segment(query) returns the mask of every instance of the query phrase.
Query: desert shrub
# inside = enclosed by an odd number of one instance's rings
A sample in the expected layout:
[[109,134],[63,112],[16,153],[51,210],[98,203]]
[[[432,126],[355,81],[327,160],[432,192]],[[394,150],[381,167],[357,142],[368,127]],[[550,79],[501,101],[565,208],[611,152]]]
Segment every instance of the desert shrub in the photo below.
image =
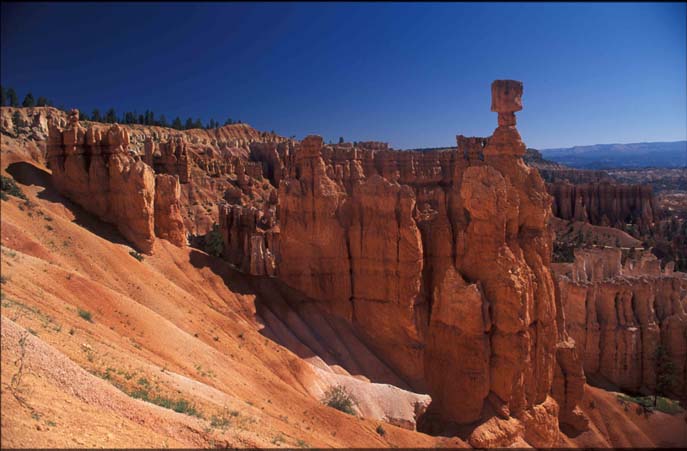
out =
[[352,395],[342,385],[338,385],[329,388],[325,393],[323,400],[323,403],[338,410],[351,415],[355,415],[354,406],[356,403]]
[[650,413],[654,410],[660,411],[671,415],[684,412],[684,410],[679,402],[663,396],[656,396],[656,400],[653,396],[632,396],[625,394],[617,394],[617,400],[627,409],[628,404],[634,403],[642,407],[644,413]]
[[130,251],[129,254],[130,255],[139,261],[143,261],[144,257],[142,254],[137,251]]
[[83,319],[90,322],[94,322],[92,320],[92,315],[89,311],[83,310],[79,308],[78,311],[78,315]]
[[384,436],[386,433],[386,432],[382,425],[378,425],[376,429],[376,431],[380,436]]
[[226,429],[229,426],[230,420],[222,416],[219,416],[213,415],[212,414],[210,423],[211,427],[213,427],[222,429]]
[[213,256],[218,257],[222,254],[224,245],[222,236],[219,230],[218,224],[214,224],[212,230],[205,235],[203,242],[203,247],[204,251]]
[[17,185],[14,179],[3,175],[0,176],[1,184],[2,200],[8,200],[7,194],[27,201],[27,197]]

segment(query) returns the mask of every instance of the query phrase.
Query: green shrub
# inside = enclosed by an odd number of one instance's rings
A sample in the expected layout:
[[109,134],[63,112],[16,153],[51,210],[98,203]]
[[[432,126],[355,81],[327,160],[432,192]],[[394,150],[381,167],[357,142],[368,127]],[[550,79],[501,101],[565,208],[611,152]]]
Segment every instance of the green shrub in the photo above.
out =
[[223,429],[226,429],[229,424],[229,419],[225,418],[226,417],[213,415],[211,417],[211,421],[210,423],[212,427]]
[[83,319],[90,322],[94,322],[92,320],[92,316],[90,312],[82,309],[78,308],[78,315]]
[[205,235],[203,242],[203,247],[204,251],[210,255],[217,257],[221,256],[223,249],[224,245],[222,236],[219,230],[218,224],[214,224],[212,230]]
[[129,254],[130,255],[139,261],[143,261],[144,257],[142,254],[137,251],[130,251]]
[[381,424],[377,426],[376,431],[380,436],[383,436],[387,433]]
[[632,396],[624,394],[618,394],[617,399],[622,403],[634,403],[640,406],[643,406],[645,410],[649,411],[656,410],[669,414],[676,414],[684,411],[679,402],[662,396],[656,396],[656,404],[654,408],[654,396]]
[[16,182],[11,178],[4,175],[0,176],[1,180],[1,184],[2,200],[8,200],[7,195],[11,195],[20,199],[27,200],[26,195],[22,191],[16,184]]
[[354,406],[356,403],[351,394],[341,385],[337,385],[329,388],[325,394],[323,399],[323,403],[338,410],[351,415],[355,415]]

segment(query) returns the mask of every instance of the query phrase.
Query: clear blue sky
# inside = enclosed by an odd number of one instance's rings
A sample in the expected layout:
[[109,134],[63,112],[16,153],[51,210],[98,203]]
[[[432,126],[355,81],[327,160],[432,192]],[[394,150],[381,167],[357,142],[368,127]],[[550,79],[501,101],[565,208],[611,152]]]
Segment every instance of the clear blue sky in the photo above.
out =
[[57,104],[84,109],[151,110],[170,119],[176,116],[224,121],[228,116],[286,136],[318,133],[328,140],[383,140],[398,148],[455,145],[455,134],[487,136],[493,132],[497,115],[490,112],[490,84],[493,79],[510,78],[524,81],[524,109],[519,115],[519,130],[528,146],[542,148],[602,143],[687,140],[686,4],[619,4],[320,3],[283,4],[197,3],[108,4],[104,3],[3,3],[1,9],[1,79],[4,87],[14,87],[21,99],[27,91],[50,98]]

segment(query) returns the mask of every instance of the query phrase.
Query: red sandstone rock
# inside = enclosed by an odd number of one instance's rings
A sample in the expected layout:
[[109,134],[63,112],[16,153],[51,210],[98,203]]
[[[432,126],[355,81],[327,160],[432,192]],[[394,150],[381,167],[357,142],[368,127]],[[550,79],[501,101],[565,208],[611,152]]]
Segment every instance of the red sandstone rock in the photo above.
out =
[[656,219],[657,209],[651,186],[647,185],[631,185],[612,183],[606,181],[574,184],[564,181],[558,181],[547,185],[549,193],[554,196],[553,211],[554,215],[563,219],[589,222],[594,225],[609,226],[623,229],[628,222],[639,225],[640,232],[645,233]]
[[167,240],[178,246],[182,246],[186,244],[186,232],[180,210],[180,196],[181,192],[179,178],[175,176],[164,174],[155,175],[155,232],[156,236]]
[[[687,316],[685,312],[687,280],[682,273],[638,273],[632,262],[626,262],[625,267],[620,266],[620,251],[606,249],[577,252],[573,271],[567,275],[559,275],[558,280],[569,333],[583,354],[584,370],[587,375],[599,375],[625,390],[636,391],[650,391],[655,385],[655,372],[654,353],[659,343],[665,345],[676,368],[676,380],[672,390],[674,394],[684,397],[687,377],[685,371]],[[637,265],[648,265],[655,257],[641,256]]]
[[[178,245],[183,245],[186,241],[185,232],[179,210],[179,186],[176,177],[161,177],[157,182],[153,169],[129,151],[130,139],[127,130],[117,124],[107,127],[93,125],[86,130],[78,122],[78,111],[72,110],[69,117],[69,127],[63,131],[56,127],[51,127],[48,142],[48,160],[55,186],[66,196],[103,220],[115,225],[125,238],[141,251],[151,254],[156,233]],[[160,189],[156,193],[156,184]]]
[[[554,378],[557,335],[554,285],[550,272],[551,239],[547,227],[551,202],[540,176],[520,160],[526,148],[508,116],[489,140],[458,138],[460,151],[401,152],[352,146],[325,147],[320,137],[307,137],[286,163],[288,175],[280,185],[279,196],[282,260],[279,269],[281,279],[356,324],[382,356],[413,386],[428,389],[433,399],[432,409],[443,421],[465,423],[488,419],[496,411],[520,425],[527,423],[533,429],[527,439],[541,446],[552,446],[557,432],[557,404],[547,396]],[[505,83],[509,93],[497,89],[496,112],[510,115],[521,108],[518,85]],[[475,439],[475,443],[490,443],[490,439]]]

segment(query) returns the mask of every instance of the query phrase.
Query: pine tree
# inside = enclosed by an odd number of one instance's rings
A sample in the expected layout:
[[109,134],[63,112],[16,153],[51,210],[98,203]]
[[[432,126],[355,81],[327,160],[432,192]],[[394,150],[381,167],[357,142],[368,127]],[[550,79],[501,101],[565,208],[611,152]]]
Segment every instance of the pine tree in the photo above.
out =
[[7,92],[7,101],[9,106],[13,107],[17,107],[19,106],[18,99],[17,95],[13,88],[9,88]]
[[230,118],[228,118],[225,122],[224,126],[225,125],[231,125],[233,124],[233,120]]
[[163,115],[165,114],[161,115],[159,121],[158,120],[158,125],[162,127],[166,127],[168,126],[165,115]]
[[181,119],[177,116],[174,120],[171,127],[177,130],[181,130],[183,127],[183,125]]
[[106,113],[105,122],[109,123],[113,123],[117,122],[117,117],[114,108],[110,108]]
[[79,110],[79,120],[83,121],[88,120],[89,120],[88,114],[84,112],[86,110]]
[[203,127],[201,119],[196,119],[195,124],[194,122],[193,128],[202,129]]
[[21,116],[20,111],[16,110],[13,115],[13,121],[14,125],[15,133],[17,133],[19,127],[24,125]]
[[660,394],[663,396],[668,395],[675,381],[675,364],[671,361],[667,350],[663,344],[659,344],[656,349],[654,355],[655,362],[656,384],[654,394],[654,407],[656,407],[657,402],[657,398]]
[[35,106],[35,102],[34,98],[30,92],[25,96],[25,97],[22,104],[23,107],[31,107]]
[[4,87],[0,86],[0,106],[5,106],[6,98],[6,93]]
[[192,119],[188,117],[185,123],[185,127],[184,127],[186,130],[194,128],[194,124]]
[[39,96],[36,104],[40,107],[47,106],[48,102],[48,101],[45,97],[41,96]]
[[344,139],[345,138],[341,137],[339,139],[339,144],[343,144],[344,143]]
[[102,118],[99,109],[95,108],[97,109],[94,109],[91,115],[91,120],[97,122],[102,122]]

